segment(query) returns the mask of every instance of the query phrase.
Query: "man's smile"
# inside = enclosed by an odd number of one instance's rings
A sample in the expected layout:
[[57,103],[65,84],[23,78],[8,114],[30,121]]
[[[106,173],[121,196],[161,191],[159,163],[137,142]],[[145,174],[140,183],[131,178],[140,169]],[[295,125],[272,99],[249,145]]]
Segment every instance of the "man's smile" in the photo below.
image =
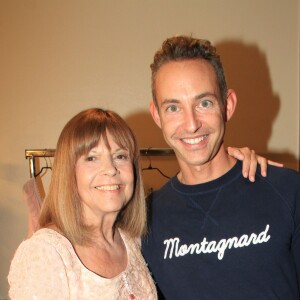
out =
[[186,138],[180,139],[184,142],[188,144],[189,144],[193,145],[198,143],[202,141],[208,137],[208,134],[197,138]]

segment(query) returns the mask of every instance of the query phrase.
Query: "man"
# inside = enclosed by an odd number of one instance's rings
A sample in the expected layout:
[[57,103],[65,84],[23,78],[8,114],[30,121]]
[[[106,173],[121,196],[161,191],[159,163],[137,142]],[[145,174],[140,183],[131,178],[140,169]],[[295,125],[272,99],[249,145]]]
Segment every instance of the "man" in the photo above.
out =
[[160,50],[156,53],[152,66],[152,84],[153,100],[150,104],[150,110],[155,123],[161,128],[167,144],[174,149],[181,171],[158,191],[153,193],[150,204],[149,234],[143,242],[142,251],[163,298],[170,299],[299,299],[300,267],[300,175],[295,171],[269,166],[267,179],[256,172],[256,181],[252,183],[242,176],[242,164],[226,153],[223,142],[226,122],[230,120],[236,107],[237,99],[235,92],[227,87],[221,62],[214,48],[209,42],[184,36],[178,36],[166,40]]

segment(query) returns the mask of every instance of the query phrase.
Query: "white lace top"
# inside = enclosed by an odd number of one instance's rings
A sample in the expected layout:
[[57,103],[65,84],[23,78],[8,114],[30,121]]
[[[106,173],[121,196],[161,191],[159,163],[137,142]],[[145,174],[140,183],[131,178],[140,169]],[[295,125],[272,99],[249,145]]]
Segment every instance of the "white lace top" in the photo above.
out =
[[132,239],[120,230],[120,233],[126,247],[128,258],[128,264],[126,270],[115,277],[111,279],[104,278],[88,270],[81,262],[75,252],[70,242],[62,235],[51,229],[44,228],[37,231],[30,239],[23,241],[17,250],[11,264],[8,279],[10,285],[9,296],[12,299],[32,300],[75,299],[83,299],[87,300],[100,299],[127,299],[131,300],[144,299],[146,300],[157,299],[156,289],[144,260],[140,252],[140,246]]

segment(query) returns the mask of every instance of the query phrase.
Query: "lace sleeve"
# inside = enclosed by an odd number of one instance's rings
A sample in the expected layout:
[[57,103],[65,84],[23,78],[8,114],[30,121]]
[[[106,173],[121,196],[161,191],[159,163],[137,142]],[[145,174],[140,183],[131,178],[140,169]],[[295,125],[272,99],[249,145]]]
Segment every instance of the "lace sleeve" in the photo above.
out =
[[61,257],[53,245],[45,242],[28,239],[22,243],[17,250],[11,264],[8,278],[9,286],[9,296],[11,300],[20,299],[37,299],[50,300],[57,299],[64,300],[69,299],[69,294],[68,281],[64,263]]

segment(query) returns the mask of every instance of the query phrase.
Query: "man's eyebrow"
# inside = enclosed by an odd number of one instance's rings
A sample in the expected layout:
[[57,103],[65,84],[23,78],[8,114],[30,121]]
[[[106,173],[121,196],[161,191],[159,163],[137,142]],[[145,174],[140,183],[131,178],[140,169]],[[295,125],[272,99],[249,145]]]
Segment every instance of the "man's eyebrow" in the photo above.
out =
[[217,95],[214,93],[208,92],[204,92],[206,93],[202,93],[195,96],[194,99],[197,100],[204,98],[208,96],[210,96],[216,98],[217,98]]
[[162,106],[167,104],[180,103],[180,100],[173,98],[169,98],[171,99],[164,99],[161,104]]
[[[203,92],[205,93],[197,94],[197,95],[193,97],[195,101],[196,100],[202,99],[204,98],[208,96],[209,96],[213,97],[217,99],[217,95],[215,93],[207,92]],[[168,99],[164,99],[161,104],[163,107],[163,105],[172,104],[176,104],[182,102],[178,99],[174,98],[166,98]]]

